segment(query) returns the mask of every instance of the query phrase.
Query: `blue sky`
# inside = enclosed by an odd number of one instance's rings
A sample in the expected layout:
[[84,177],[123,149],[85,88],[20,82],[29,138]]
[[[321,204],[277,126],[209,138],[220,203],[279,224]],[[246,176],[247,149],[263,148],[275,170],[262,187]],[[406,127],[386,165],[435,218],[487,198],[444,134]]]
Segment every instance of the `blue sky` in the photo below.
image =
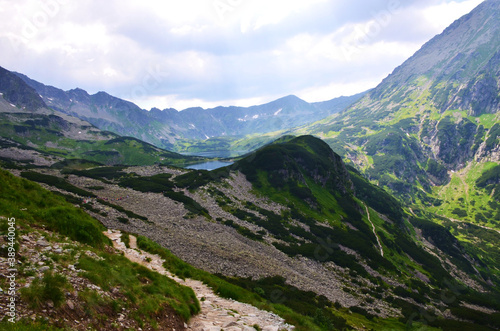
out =
[[34,79],[66,90],[79,87],[91,93],[103,91],[134,102],[146,110],[154,107],[183,109],[194,106],[208,107],[233,105],[246,106],[268,102],[286,95],[294,94],[309,102],[328,100],[341,95],[351,95],[374,87],[432,37],[479,4],[482,0],[350,0],[185,0],[181,1],[141,0],[78,1],[60,0],[0,0],[0,66],[26,74]]

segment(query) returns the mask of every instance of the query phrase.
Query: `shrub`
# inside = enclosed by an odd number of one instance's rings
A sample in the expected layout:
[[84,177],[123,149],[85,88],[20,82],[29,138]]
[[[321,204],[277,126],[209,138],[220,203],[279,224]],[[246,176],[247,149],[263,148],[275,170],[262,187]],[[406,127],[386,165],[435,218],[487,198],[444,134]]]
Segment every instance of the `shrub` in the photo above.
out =
[[29,287],[20,289],[21,297],[28,302],[33,309],[39,309],[45,303],[51,300],[56,308],[60,306],[64,302],[65,296],[64,297],[65,290],[69,285],[66,277],[60,274],[53,275],[52,272],[47,271],[42,279],[35,278]]
[[24,178],[34,181],[44,183],[81,196],[94,197],[96,196],[93,193],[79,188],[69,183],[63,179],[55,176],[47,175],[29,171],[30,172],[22,172],[21,175]]

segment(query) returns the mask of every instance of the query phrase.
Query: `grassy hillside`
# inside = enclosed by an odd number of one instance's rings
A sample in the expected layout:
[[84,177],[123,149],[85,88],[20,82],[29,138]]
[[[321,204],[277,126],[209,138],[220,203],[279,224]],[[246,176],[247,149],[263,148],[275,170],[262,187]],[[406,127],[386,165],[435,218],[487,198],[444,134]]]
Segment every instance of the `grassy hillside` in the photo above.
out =
[[[5,317],[1,323],[4,330],[23,330],[70,327],[76,322],[59,320],[58,315],[76,318],[89,326],[97,329],[110,327],[117,324],[121,313],[126,312],[129,317],[123,321],[139,327],[155,327],[160,323],[168,321],[167,315],[174,315],[170,320],[186,321],[199,311],[199,304],[191,289],[181,286],[169,279],[131,262],[111,249],[109,240],[101,232],[106,229],[97,221],[81,210],[68,203],[61,197],[54,194],[27,180],[18,178],[5,171],[0,169],[0,189],[1,231],[3,235],[7,235],[8,220],[16,219],[15,241],[16,259],[20,262],[15,266],[17,270],[16,283],[23,286],[19,291],[20,296],[17,309],[19,320],[15,327]],[[2,245],[0,262],[5,263],[9,252],[8,245]],[[1,288],[8,288],[6,278],[1,278]],[[3,291],[1,295],[5,303],[7,299],[7,292]],[[80,269],[78,273],[73,272],[76,268]],[[1,236],[4,243],[7,237]],[[36,316],[33,321],[29,316]]]
[[[112,133],[100,131],[96,128],[70,122],[56,115],[28,114],[18,114],[0,113],[0,136],[19,144],[28,150],[32,150],[66,159],[83,159],[108,165],[122,164],[129,165],[145,165],[160,164],[183,165],[202,162],[203,158],[185,156],[175,153],[160,149],[152,145],[131,137],[120,137]],[[12,144],[2,140],[2,144],[8,147]]]
[[[435,223],[432,215],[419,218],[408,215],[396,199],[367,181],[355,170],[351,168],[349,173],[340,160],[321,140],[311,137],[301,137],[265,147],[237,163],[233,167],[241,170],[253,184],[259,193],[287,206],[290,212],[279,215],[267,214],[257,206],[245,206],[267,216],[267,223],[252,214],[238,210],[232,210],[238,217],[262,226],[281,241],[274,246],[292,256],[304,256],[320,262],[332,261],[337,265],[348,268],[351,277],[360,277],[383,287],[387,285],[368,272],[367,265],[381,275],[395,278],[406,286],[385,289],[399,297],[410,297],[418,303],[431,302],[438,299],[441,286],[452,279],[451,269],[421,246],[421,239],[433,243],[435,252],[448,258],[454,266],[484,284],[486,279],[493,279],[498,282],[496,271],[499,261],[484,257],[484,251],[480,252],[464,242],[465,233],[460,242],[444,227]],[[468,289],[465,299],[480,302],[486,298],[480,294]],[[328,247],[333,254],[319,254],[316,242],[329,242]],[[339,247],[346,247],[355,251],[362,257],[355,260]],[[398,299],[396,306],[402,308],[403,315],[410,314],[412,309]],[[427,279],[424,283],[414,276],[416,270]],[[475,267],[482,269],[484,278],[475,276]],[[418,294],[405,289],[410,288],[418,288]],[[433,325],[446,325],[446,321],[442,320]],[[372,208],[363,208],[363,203],[361,198]],[[378,239],[381,245],[382,256],[377,248]],[[471,264],[470,256],[478,260]],[[482,268],[488,264],[492,269]],[[459,281],[453,286],[462,286]],[[450,223],[443,223],[448,229]],[[490,302],[494,307],[499,303]],[[462,311],[457,308],[457,314]]]

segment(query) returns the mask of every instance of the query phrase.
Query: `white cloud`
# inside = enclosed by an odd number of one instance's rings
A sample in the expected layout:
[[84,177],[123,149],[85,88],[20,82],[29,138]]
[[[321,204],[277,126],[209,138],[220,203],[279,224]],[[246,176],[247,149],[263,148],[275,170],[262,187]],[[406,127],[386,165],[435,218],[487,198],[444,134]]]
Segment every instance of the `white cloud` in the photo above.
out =
[[[0,0],[0,65],[26,74],[39,81],[65,89],[80,87],[92,93],[101,90],[134,101],[144,108],[158,107],[183,109],[190,106],[243,105],[267,101],[289,94],[296,94],[309,101],[327,100],[339,95],[357,93],[372,87],[410,56],[426,41],[478,4],[480,0],[451,1],[445,0],[407,1],[363,0],[348,2],[337,0],[189,0],[179,1],[145,0],[74,1],[62,0]],[[400,3],[396,11],[390,3]]]
[[444,2],[434,6],[429,7],[422,11],[422,15],[429,26],[430,30],[435,31],[441,31],[443,30],[457,19],[462,16],[468,13],[482,2],[484,0],[471,0],[469,1],[459,2],[453,1],[449,3]]

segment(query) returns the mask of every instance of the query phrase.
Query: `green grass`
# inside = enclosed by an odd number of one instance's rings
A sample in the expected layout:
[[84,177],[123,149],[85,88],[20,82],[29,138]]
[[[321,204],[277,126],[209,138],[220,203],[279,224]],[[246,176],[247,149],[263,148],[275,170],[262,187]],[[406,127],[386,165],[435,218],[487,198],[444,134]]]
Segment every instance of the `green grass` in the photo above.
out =
[[489,227],[491,228],[500,229],[500,222],[495,218],[499,211],[495,208],[494,199],[490,196],[493,191],[480,187],[482,182],[480,180],[488,171],[493,170],[498,164],[492,162],[480,163],[473,162],[468,167],[458,172],[452,174],[451,180],[447,185],[433,188],[432,197],[442,200],[442,203],[438,206],[426,205],[425,208],[432,212],[443,216]]
[[263,298],[256,293],[245,289],[204,271],[195,268],[179,259],[169,251],[165,249],[155,242],[143,236],[138,236],[137,241],[138,247],[153,254],[157,254],[165,260],[164,267],[180,277],[196,279],[201,281],[213,289],[220,296],[251,304],[260,309],[271,311],[286,319],[287,322],[297,327],[297,330],[322,330],[319,326],[315,324],[312,318],[301,314],[288,307],[281,304],[273,303]]
[[7,216],[26,220],[34,224],[44,225],[49,229],[65,235],[76,241],[101,247],[110,240],[102,234],[104,227],[97,221],[81,210],[73,207],[62,198],[42,188],[37,184],[27,180],[18,178],[5,171],[0,169],[0,209],[3,213],[9,212]]
[[100,287],[105,291],[110,291],[113,287],[126,288],[125,294],[129,301],[133,303],[139,307],[136,318],[154,318],[154,315],[161,310],[163,305],[171,306],[186,322],[192,315],[197,314],[200,310],[200,306],[192,289],[184,287],[167,277],[159,274],[135,263],[131,263],[128,259],[120,255],[101,253],[102,261],[98,261],[89,257],[81,257],[77,266],[84,271],[83,276],[87,278]]
[[67,289],[69,289],[69,284],[65,276],[46,271],[42,279],[35,278],[29,287],[27,287],[20,289],[21,298],[27,302],[32,309],[40,309],[44,303],[50,300],[54,305],[55,308],[60,307],[65,300],[65,294]]
[[0,329],[7,331],[62,331],[66,329],[56,327],[49,325],[47,321],[42,321],[20,320],[15,323],[4,321],[0,321]]
[[[15,177],[0,168],[0,216],[16,219],[16,225],[19,236],[35,231],[40,233],[53,243],[77,241],[68,247],[73,248],[68,252],[51,255],[52,260],[62,264],[74,264],[83,271],[78,275],[85,277],[105,291],[110,291],[117,288],[126,300],[112,301],[92,290],[79,292],[80,299],[85,302],[85,314],[98,320],[103,317],[100,312],[110,309],[117,314],[124,307],[136,312],[131,316],[142,326],[155,325],[158,314],[168,306],[186,321],[201,309],[192,289],[181,285],[168,278],[130,261],[121,255],[111,254],[106,246],[111,244],[110,240],[102,233],[105,229],[100,223],[84,212],[68,203],[61,197],[42,188],[37,184],[24,179]],[[63,275],[48,270],[41,279],[35,278],[29,287],[23,288],[20,292],[23,299],[36,311],[40,310],[50,299],[57,310],[65,301],[65,293],[71,289],[69,282]],[[53,329],[37,322],[21,321],[18,326],[5,328],[15,330],[31,329],[36,330]],[[24,283],[23,277],[32,275],[24,272],[21,266],[17,281]],[[7,218],[0,221],[0,232],[5,233],[7,226]],[[97,254],[100,259],[95,259],[85,255],[87,251]],[[1,286],[5,287],[5,279],[1,279]],[[78,252],[81,256],[77,261],[75,256]],[[2,248],[1,255],[5,253]]]

